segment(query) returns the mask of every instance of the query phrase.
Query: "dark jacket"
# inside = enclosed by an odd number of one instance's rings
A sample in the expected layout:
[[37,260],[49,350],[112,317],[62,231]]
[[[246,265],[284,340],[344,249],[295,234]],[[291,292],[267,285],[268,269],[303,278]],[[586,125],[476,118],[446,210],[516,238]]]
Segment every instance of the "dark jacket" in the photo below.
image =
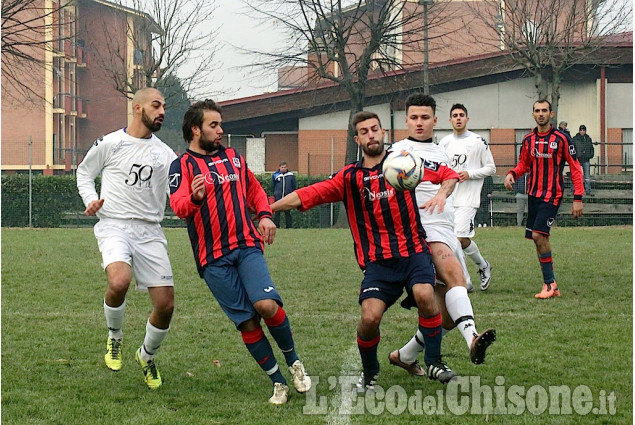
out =
[[578,133],[573,137],[572,141],[575,147],[577,156],[580,162],[589,162],[590,159],[594,157],[594,149],[591,138],[588,134],[582,135]]
[[296,179],[293,173],[289,171],[283,174],[279,171],[276,171],[272,177],[272,191],[274,195],[274,199],[278,200],[290,193],[292,193],[296,188]]

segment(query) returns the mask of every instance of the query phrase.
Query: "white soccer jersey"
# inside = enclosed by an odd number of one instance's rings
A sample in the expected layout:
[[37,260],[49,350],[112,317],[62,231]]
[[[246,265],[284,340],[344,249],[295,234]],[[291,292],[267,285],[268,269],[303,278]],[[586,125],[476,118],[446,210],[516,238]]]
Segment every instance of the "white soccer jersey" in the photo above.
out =
[[[422,142],[407,138],[392,144],[391,151],[399,151],[404,150],[416,154],[424,159],[441,163],[445,165],[449,165],[449,160],[446,152],[437,145],[432,142]],[[428,226],[445,226],[453,231],[454,227],[454,217],[453,194],[447,198],[443,213],[435,212],[431,214],[426,211],[420,210],[421,221],[425,230]],[[419,184],[415,190],[416,198],[419,207],[436,195],[439,189],[440,185],[425,181]]]
[[[105,203],[97,213],[98,218],[137,219],[153,223],[160,223],[163,219],[169,187],[168,182],[169,169],[172,162],[177,157],[173,150],[154,135],[148,139],[141,139],[130,136],[122,129],[105,136],[95,142],[77,169],[77,184],[80,195],[86,207],[90,202],[103,198]],[[95,178],[101,174],[101,195],[97,194],[95,187]]]
[[480,197],[483,184],[484,178],[495,174],[496,170],[495,164],[487,141],[479,135],[468,130],[463,134],[459,136],[452,134],[445,137],[439,142],[439,146],[445,150],[450,161],[449,166],[457,172],[463,171],[467,171],[469,175],[469,179],[461,183],[457,183],[454,192],[454,204],[458,207],[463,207],[467,206],[475,208],[479,208],[481,200]]

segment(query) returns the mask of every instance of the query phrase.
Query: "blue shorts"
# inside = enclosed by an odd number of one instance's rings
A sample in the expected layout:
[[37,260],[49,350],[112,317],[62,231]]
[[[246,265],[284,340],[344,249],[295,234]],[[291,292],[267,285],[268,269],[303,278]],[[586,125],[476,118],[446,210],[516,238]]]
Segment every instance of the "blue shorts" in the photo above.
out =
[[525,237],[532,240],[532,232],[534,231],[549,236],[551,227],[555,221],[559,207],[549,203],[545,202],[541,199],[533,196],[528,196],[528,212]]
[[364,278],[361,285],[359,299],[359,303],[368,298],[376,298],[385,302],[388,308],[395,303],[403,293],[404,287],[409,295],[412,293],[412,287],[416,284],[430,284],[434,286],[436,281],[435,274],[435,270],[430,253],[420,253],[406,258],[396,258],[368,263],[364,272]]
[[261,250],[257,248],[234,249],[228,254],[206,265],[203,271],[203,278],[224,312],[234,323],[237,328],[242,323],[258,315],[253,306],[255,302],[266,299],[273,299],[282,307],[282,300],[271,279],[267,265]]

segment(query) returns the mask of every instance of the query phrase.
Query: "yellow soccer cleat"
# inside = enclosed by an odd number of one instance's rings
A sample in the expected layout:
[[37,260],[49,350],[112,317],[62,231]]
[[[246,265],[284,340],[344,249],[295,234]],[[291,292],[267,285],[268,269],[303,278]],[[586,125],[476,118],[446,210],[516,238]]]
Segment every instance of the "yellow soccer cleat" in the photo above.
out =
[[106,353],[104,357],[105,363],[108,368],[113,371],[119,371],[122,367],[122,339],[111,338],[109,337],[107,341]]
[[159,372],[153,359],[147,362],[142,359],[140,355],[141,347],[135,352],[135,358],[137,362],[142,368],[146,385],[151,389],[156,389],[162,385],[162,380]]

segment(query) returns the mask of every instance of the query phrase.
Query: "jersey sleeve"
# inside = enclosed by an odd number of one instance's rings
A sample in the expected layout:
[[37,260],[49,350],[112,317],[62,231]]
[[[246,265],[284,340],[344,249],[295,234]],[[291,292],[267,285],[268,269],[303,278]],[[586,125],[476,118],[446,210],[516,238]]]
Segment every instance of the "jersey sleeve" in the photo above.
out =
[[78,167],[76,173],[77,185],[79,193],[86,207],[90,202],[100,199],[96,190],[95,183],[95,179],[101,172],[107,159],[107,153],[106,142],[101,139],[95,141]]
[[247,194],[247,204],[249,207],[253,207],[256,212],[259,219],[264,217],[268,218],[272,218],[272,212],[268,202],[266,193],[257,179],[251,170],[247,168],[248,187]]
[[496,172],[496,168],[494,160],[491,151],[487,142],[482,138],[478,138],[483,143],[479,145],[479,162],[481,165],[481,167],[473,170],[468,170],[469,178],[472,179],[484,179],[485,177],[494,175]]
[[199,201],[195,200],[192,195],[191,186],[193,175],[187,166],[186,157],[182,156],[173,161],[170,167],[169,177],[170,197],[170,205],[175,214],[181,218],[186,218],[194,215],[200,210],[203,200]]
[[523,140],[520,152],[519,163],[507,173],[512,174],[515,180],[516,179],[529,171],[531,159],[529,150],[530,148],[530,139],[526,137]]
[[449,167],[433,161],[423,160],[424,171],[424,175],[422,181],[426,181],[435,184],[439,184],[446,180],[455,179],[459,179],[458,173]]
[[574,200],[581,201],[584,191],[584,183],[582,167],[576,156],[575,147],[569,138],[563,138],[564,143],[563,154],[565,159],[569,165],[571,174],[571,178],[574,188]]
[[305,211],[319,205],[327,203],[343,201],[344,195],[344,182],[343,171],[340,171],[330,178],[321,182],[315,183],[309,186],[295,190],[302,204],[297,210]]

